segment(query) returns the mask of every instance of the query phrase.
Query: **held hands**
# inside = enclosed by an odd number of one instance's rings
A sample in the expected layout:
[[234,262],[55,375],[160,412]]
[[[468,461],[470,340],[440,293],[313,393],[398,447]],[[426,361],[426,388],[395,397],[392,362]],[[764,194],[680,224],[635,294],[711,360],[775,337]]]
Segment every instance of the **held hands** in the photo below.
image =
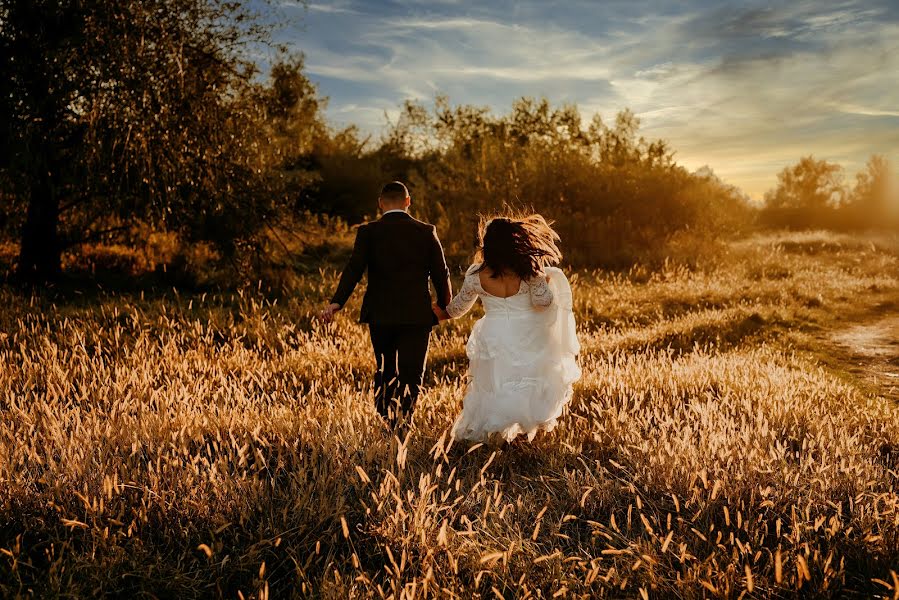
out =
[[438,320],[440,322],[451,319],[451,316],[447,313],[445,309],[441,308],[436,302],[432,304],[432,309]]
[[319,319],[326,323],[330,323],[333,319],[335,314],[341,309],[341,305],[334,303],[330,303],[319,315]]

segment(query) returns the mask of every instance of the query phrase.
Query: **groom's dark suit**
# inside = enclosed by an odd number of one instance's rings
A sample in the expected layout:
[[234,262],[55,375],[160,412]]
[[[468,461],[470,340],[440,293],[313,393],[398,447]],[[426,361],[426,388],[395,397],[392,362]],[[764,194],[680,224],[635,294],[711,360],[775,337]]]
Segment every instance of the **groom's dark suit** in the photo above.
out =
[[431,329],[438,321],[431,308],[430,280],[435,287],[438,303],[443,309],[451,298],[451,284],[443,251],[434,226],[417,220],[404,211],[385,213],[380,220],[359,226],[352,254],[331,302],[343,306],[367,269],[368,273],[367,288],[363,299],[360,322],[368,323],[378,368],[375,378],[376,404],[379,412],[386,417],[394,399],[398,400],[404,413],[411,411],[418,396],[425,366]]

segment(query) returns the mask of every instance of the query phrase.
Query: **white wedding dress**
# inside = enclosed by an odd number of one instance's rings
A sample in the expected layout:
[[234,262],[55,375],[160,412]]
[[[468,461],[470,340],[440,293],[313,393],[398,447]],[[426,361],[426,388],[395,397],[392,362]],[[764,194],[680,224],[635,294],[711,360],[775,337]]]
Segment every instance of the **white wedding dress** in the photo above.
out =
[[468,271],[462,288],[447,307],[447,312],[454,318],[465,314],[480,296],[486,315],[475,323],[466,347],[469,362],[469,381],[462,412],[453,426],[453,436],[457,439],[482,441],[495,432],[510,441],[521,434],[531,440],[539,430],[551,431],[572,397],[572,384],[580,378],[581,372],[576,360],[580,347],[576,334],[572,305],[572,292],[568,280],[559,268],[546,268],[549,282],[543,276],[521,282],[518,293],[506,298],[491,295],[482,288],[475,264]]

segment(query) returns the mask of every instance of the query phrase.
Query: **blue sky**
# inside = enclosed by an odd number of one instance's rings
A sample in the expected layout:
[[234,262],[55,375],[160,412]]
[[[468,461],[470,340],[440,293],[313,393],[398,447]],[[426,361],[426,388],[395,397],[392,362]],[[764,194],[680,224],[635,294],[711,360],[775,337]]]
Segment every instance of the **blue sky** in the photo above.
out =
[[278,39],[305,53],[308,75],[330,99],[327,116],[335,126],[356,124],[376,137],[406,98],[431,102],[437,93],[448,94],[453,103],[486,105],[498,113],[507,111],[514,99],[525,95],[578,104],[586,121],[597,113],[610,120],[622,108],[630,108],[642,119],[644,136],[669,140],[679,163],[693,170],[707,164],[722,178],[758,198],[775,183],[777,171],[808,153],[844,164],[850,177],[875,152],[899,164],[899,0],[759,2],[670,1],[467,2],[459,0],[347,0],[275,1],[292,23],[278,32]]

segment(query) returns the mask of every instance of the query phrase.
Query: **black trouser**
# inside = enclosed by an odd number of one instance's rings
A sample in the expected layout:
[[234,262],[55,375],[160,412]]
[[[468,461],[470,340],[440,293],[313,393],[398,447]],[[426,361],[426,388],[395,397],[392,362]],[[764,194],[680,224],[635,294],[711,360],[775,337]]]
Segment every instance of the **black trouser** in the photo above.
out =
[[401,415],[408,416],[413,409],[421,388],[427,356],[431,326],[369,324],[371,339],[377,362],[377,371],[375,375],[375,398],[378,412],[390,422],[394,422]]

